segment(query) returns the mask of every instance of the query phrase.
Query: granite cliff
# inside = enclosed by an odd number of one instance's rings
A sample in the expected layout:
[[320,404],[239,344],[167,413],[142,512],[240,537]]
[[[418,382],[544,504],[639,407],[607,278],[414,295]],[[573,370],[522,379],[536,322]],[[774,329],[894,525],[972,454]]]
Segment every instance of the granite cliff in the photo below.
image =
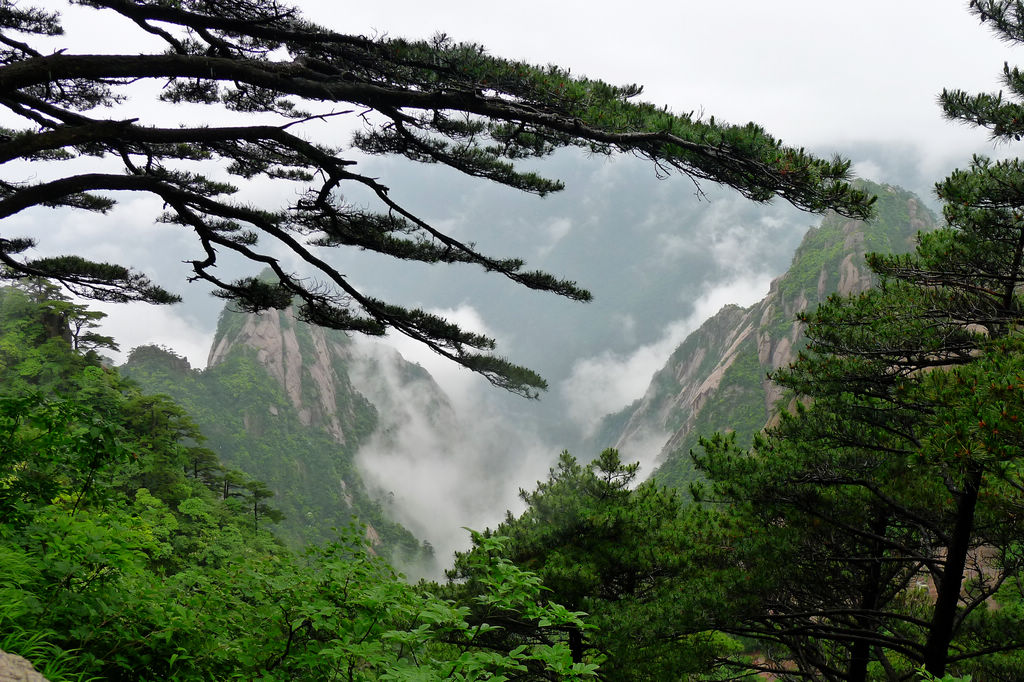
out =
[[403,418],[395,391],[407,396],[414,389],[421,403],[413,408],[430,415],[431,424],[442,431],[454,423],[454,413],[445,394],[423,369],[406,361],[395,351],[354,342],[346,334],[297,322],[289,310],[271,311],[258,315],[238,313],[227,307],[221,314],[206,370],[195,370],[171,351],[151,346],[135,349],[122,370],[147,392],[168,394],[186,408],[200,427],[210,446],[226,463],[267,484],[276,495],[270,502],[286,515],[276,532],[292,546],[331,538],[332,528],[346,525],[354,518],[366,525],[368,538],[383,552],[401,562],[417,561],[430,552],[411,533],[388,516],[379,493],[368,488],[356,460],[356,452],[372,435],[376,437]]
[[735,431],[740,442],[746,443],[770,421],[782,392],[767,379],[766,373],[793,360],[804,344],[802,325],[794,318],[799,312],[813,308],[833,293],[854,294],[871,286],[874,280],[863,259],[867,252],[906,252],[913,248],[916,233],[936,227],[936,217],[915,195],[895,187],[865,183],[867,189],[878,194],[877,218],[867,223],[829,214],[805,236],[787,273],[773,281],[766,297],[749,308],[727,305],[684,340],[653,378],[644,396],[623,410],[604,419],[590,446],[594,452],[604,447],[617,447],[627,459],[645,459],[653,447],[657,452],[657,477],[666,483],[682,487],[695,476],[689,455],[701,436],[718,431]]

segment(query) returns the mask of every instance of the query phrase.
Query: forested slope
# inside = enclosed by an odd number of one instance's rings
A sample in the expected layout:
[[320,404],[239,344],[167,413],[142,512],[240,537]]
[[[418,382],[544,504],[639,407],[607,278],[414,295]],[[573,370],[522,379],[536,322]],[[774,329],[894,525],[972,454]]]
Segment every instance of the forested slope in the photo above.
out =
[[[115,343],[94,330],[103,316],[60,297],[55,287],[38,281],[28,289],[0,288],[0,650],[27,657],[48,680],[289,680],[480,679],[526,673],[533,679],[582,679],[594,677],[594,658],[575,661],[559,632],[584,626],[580,616],[550,602],[534,576],[489,553],[475,563],[483,593],[470,606],[434,597],[436,586],[412,587],[368,545],[365,528],[345,527],[317,547],[295,554],[268,531],[278,514],[265,484],[223,464],[182,407],[163,396],[148,395],[102,362],[100,353]],[[481,647],[475,638],[498,615],[535,626],[542,639],[501,650]],[[155,374],[161,362],[170,376],[190,377],[180,360],[153,352],[147,358]]]
[[[293,547],[326,539],[333,528],[347,525],[353,517],[366,525],[370,542],[387,555],[406,563],[430,558],[430,547],[424,547],[405,529],[385,515],[378,501],[371,496],[355,463],[356,450],[378,426],[378,409],[353,386],[349,373],[372,361],[356,352],[352,341],[343,333],[310,326],[295,320],[290,309],[256,315],[233,312],[228,306],[222,311],[207,370],[196,371],[172,352],[151,346],[135,349],[122,370],[146,391],[170,395],[190,413],[211,445],[229,464],[264,481],[275,494],[274,503],[285,513],[278,532]],[[443,393],[422,370],[393,355],[389,361],[401,365],[406,380],[429,384],[437,411],[451,410]]]

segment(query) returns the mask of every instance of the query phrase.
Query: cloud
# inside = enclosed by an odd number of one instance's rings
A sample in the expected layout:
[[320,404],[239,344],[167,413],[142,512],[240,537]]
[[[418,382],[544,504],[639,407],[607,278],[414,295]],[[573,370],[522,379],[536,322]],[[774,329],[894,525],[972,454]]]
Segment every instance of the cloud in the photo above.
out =
[[651,344],[641,346],[627,355],[606,351],[596,356],[579,360],[574,364],[569,378],[562,383],[561,392],[566,402],[569,416],[588,431],[592,429],[602,417],[617,410],[643,395],[653,375],[665,362],[674,348],[678,346],[694,328],[688,319],[672,323],[665,329],[660,339]]
[[615,412],[643,396],[655,372],[664,366],[672,352],[695,330],[706,320],[727,304],[748,306],[758,301],[767,293],[771,277],[764,273],[737,278],[725,284],[709,288],[696,300],[691,314],[666,326],[658,340],[624,354],[607,351],[575,362],[569,377],[559,388],[565,402],[569,416],[587,432],[591,432],[605,415]]
[[[519,425],[514,426],[486,400],[467,401],[457,412],[450,408],[445,397],[429,379],[411,378],[396,351],[383,342],[366,340],[356,344],[362,362],[354,362],[350,373],[354,386],[378,407],[380,422],[373,436],[357,451],[357,464],[368,485],[384,503],[390,516],[432,545],[441,568],[450,566],[454,551],[469,548],[469,537],[463,527],[482,530],[502,522],[506,511],[523,509],[517,495],[518,483],[543,477],[556,452],[535,434]],[[441,578],[435,566],[433,571],[421,566],[402,566],[413,577]]]
[[[421,366],[428,371],[451,399],[457,408],[471,406],[475,401],[476,390],[488,384],[481,376],[436,353],[423,344],[399,333],[389,333],[384,343],[395,349],[406,359]],[[495,338],[494,332],[489,329],[479,312],[469,304],[462,304],[451,308],[426,308],[427,312],[437,315],[461,327],[462,329]],[[499,347],[504,346],[499,342]]]
[[875,182],[885,182],[886,173],[878,162],[870,159],[867,159],[855,162],[852,166],[852,171],[856,177],[866,179]]
[[119,365],[125,361],[130,350],[136,346],[154,344],[166,346],[187,358],[192,368],[205,369],[214,331],[209,329],[199,320],[180,307],[157,306],[143,303],[102,303],[90,302],[89,307],[107,314],[101,325],[101,332],[114,338],[121,348],[119,353],[108,353]]
[[625,441],[618,447],[622,461],[629,463],[637,462],[640,466],[636,480],[640,482],[647,479],[653,472],[656,467],[660,454],[672,433],[659,429],[644,429],[630,434]]
[[497,415],[463,415],[462,429],[457,433],[440,433],[425,427],[422,421],[414,420],[398,425],[387,440],[375,437],[358,451],[357,463],[366,481],[387,503],[390,516],[411,530],[416,537],[431,542],[441,569],[451,565],[454,552],[467,549],[470,544],[468,533],[463,528],[479,530],[496,527],[504,518],[507,509],[519,514],[524,507],[518,496],[518,483],[543,478],[555,455],[546,444],[526,434],[508,429]]
[[552,220],[547,226],[545,230],[546,241],[539,246],[537,250],[537,257],[542,258],[549,254],[570,232],[573,227],[573,223],[571,219],[563,217]]

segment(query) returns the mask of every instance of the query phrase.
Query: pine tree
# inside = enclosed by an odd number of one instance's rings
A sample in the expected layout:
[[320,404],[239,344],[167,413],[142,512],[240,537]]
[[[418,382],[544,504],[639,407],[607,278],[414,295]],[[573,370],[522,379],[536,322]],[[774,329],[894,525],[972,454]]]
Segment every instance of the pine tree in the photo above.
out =
[[[607,449],[588,465],[581,465],[569,452],[563,452],[547,478],[532,491],[521,490],[519,495],[528,508],[518,517],[510,513],[498,527],[474,538],[474,549],[458,554],[449,578],[461,582],[450,589],[463,600],[478,588],[472,562],[481,553],[480,544],[493,536],[507,538],[501,555],[525,570],[535,571],[553,599],[570,609],[587,612],[594,630],[567,630],[569,648],[578,662],[591,647],[608,658],[602,666],[602,678],[615,681],[676,680],[703,671],[714,654],[728,647],[728,639],[719,635],[693,634],[684,576],[693,569],[688,535],[695,531],[698,512],[683,518],[680,492],[649,481],[634,486],[639,464],[622,462],[616,449]],[[552,635],[530,623],[507,622],[493,637],[494,647],[512,649],[521,642]]]
[[[204,255],[191,261],[194,279],[205,280],[246,311],[284,308],[297,298],[301,318],[314,324],[378,335],[394,328],[510,390],[531,395],[545,386],[541,377],[491,354],[494,342],[420,310],[402,308],[366,294],[317,254],[314,246],[352,247],[425,263],[471,263],[530,288],[586,301],[591,295],[576,284],[542,272],[524,270],[520,259],[486,255],[410,212],[381,181],[359,172],[352,152],[402,156],[417,162],[439,164],[540,196],[559,189],[562,183],[516,168],[516,162],[575,145],[598,153],[627,152],[650,160],[660,169],[729,185],[756,202],[778,196],[812,212],[832,208],[850,215],[869,216],[871,199],[847,185],[849,162],[821,160],[783,144],[753,124],[732,126],[632,101],[641,89],[574,77],[566,70],[494,58],[477,45],[456,43],[442,35],[427,43],[346,35],[315,25],[276,0],[187,0],[171,3],[155,0],[83,0],[79,4],[120,14],[163,43],[163,53],[109,55],[44,52],[31,44],[34,38],[63,33],[58,14],[0,0],[0,103],[26,126],[0,130],[0,162],[26,161],[59,170],[55,179],[37,180],[38,173],[12,170],[0,184],[0,220],[41,205],[104,212],[115,204],[110,193],[141,192],[161,198],[167,211],[158,219],[194,231]],[[57,279],[77,293],[105,300],[169,303],[178,298],[130,268],[69,257],[28,259],[19,256],[35,242],[11,235],[0,237],[0,260],[10,276],[42,276]],[[199,104],[238,114],[233,125],[152,126],[139,118],[105,119],[100,107],[126,99],[126,86],[147,80],[163,83],[162,102]],[[240,182],[259,177],[296,183],[297,200],[284,207],[256,207],[231,199],[238,187],[194,171],[196,160],[217,161]],[[323,145],[302,136],[309,123],[358,114],[366,125],[347,149]],[[255,277],[226,282],[217,275],[216,263],[230,254],[274,271],[270,284]],[[306,280],[282,265],[268,241],[290,250],[319,281]],[[120,162],[121,173],[98,161],[93,171],[59,173],[61,161],[93,157]],[[378,208],[362,208],[343,202],[337,190],[356,185],[376,197]]]
[[[1019,600],[1011,596],[1024,586],[1023,525],[1018,511],[1024,504],[1024,429],[1024,352],[1022,292],[1024,285],[1024,167],[1018,159],[998,161],[979,157],[936,185],[948,227],[921,236],[915,253],[905,256],[869,255],[868,264],[881,280],[879,287],[854,298],[834,298],[806,317],[808,348],[794,364],[773,375],[800,400],[795,414],[787,416],[745,455],[723,438],[708,441],[700,464],[713,480],[710,496],[733,501],[734,510],[778,544],[784,543],[795,553],[784,567],[772,566],[754,550],[740,558],[766,568],[759,602],[735,630],[781,646],[775,659],[825,679],[865,680],[873,664],[894,680],[918,665],[939,679],[951,668],[1002,680],[1000,668],[1024,649]],[[1021,104],[999,95],[945,91],[940,99],[948,117],[989,128],[996,139],[1018,139],[1024,128]],[[972,10],[1010,41],[1024,40],[1024,6],[1016,2],[974,2]],[[1016,100],[1024,96],[1024,76],[1007,66],[1004,82]],[[1002,609],[986,609],[994,598]]]

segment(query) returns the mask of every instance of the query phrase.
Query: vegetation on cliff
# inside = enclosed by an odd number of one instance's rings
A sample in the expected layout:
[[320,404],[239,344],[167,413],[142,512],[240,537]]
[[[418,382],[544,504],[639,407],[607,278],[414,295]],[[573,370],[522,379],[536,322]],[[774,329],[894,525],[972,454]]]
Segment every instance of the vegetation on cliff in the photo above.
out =
[[[473,565],[481,589],[468,604],[441,599],[427,586],[412,587],[366,544],[364,528],[337,531],[331,540],[302,553],[291,552],[267,530],[276,517],[263,484],[223,465],[183,409],[165,397],[147,395],[100,362],[95,348],[76,352],[67,341],[70,318],[86,311],[54,297],[54,287],[39,285],[28,291],[5,287],[0,294],[0,476],[0,649],[27,656],[52,680],[195,680],[228,679],[297,680],[498,679],[509,676],[568,679],[593,678],[599,658],[574,659],[561,632],[587,627],[579,615],[544,598],[538,578],[490,552],[482,552]],[[507,619],[538,624],[551,632],[544,640],[498,652],[483,644],[484,636]],[[151,359],[173,364],[174,356],[153,354]]]
[[[277,324],[225,309],[214,345],[219,354],[213,365],[199,372],[169,351],[151,346],[134,349],[122,371],[145,391],[167,395],[183,406],[199,425],[208,444],[225,462],[266,483],[276,494],[274,504],[285,514],[276,532],[291,548],[321,542],[354,520],[367,525],[378,552],[407,564],[431,559],[429,548],[422,545],[405,529],[385,515],[378,500],[371,497],[355,464],[355,452],[378,423],[375,408],[349,383],[348,368],[328,344],[313,342],[316,331],[291,319],[287,311],[272,311],[263,315],[286,321]],[[273,329],[276,349],[257,349],[252,342],[237,338],[248,323]],[[271,353],[283,376],[276,378],[263,355]],[[295,339],[293,348],[284,349],[279,337],[283,330]],[[319,383],[309,374],[320,363],[328,366]],[[284,384],[283,364],[287,363],[297,377],[289,377],[291,393]],[[342,348],[351,343],[340,333],[329,342]],[[321,406],[320,387],[326,385],[331,405]],[[316,345],[323,346],[324,358],[317,356]]]
[[902,253],[912,249],[916,233],[935,229],[937,219],[918,197],[900,188],[857,180],[857,187],[877,195],[875,218],[869,222],[851,220],[834,214],[824,217],[818,226],[810,228],[793,258],[790,268],[773,283],[767,297],[746,309],[728,305],[685,339],[655,376],[642,399],[604,420],[596,436],[587,441],[591,448],[617,447],[627,457],[634,456],[633,447],[649,447],[656,439],[661,447],[656,475],[664,483],[685,491],[690,483],[700,478],[688,453],[697,447],[701,436],[723,429],[736,433],[736,443],[746,444],[773,419],[781,393],[768,378],[768,373],[793,360],[803,344],[803,327],[796,315],[812,309],[834,292],[853,293],[866,289],[876,280],[864,263],[867,252]]

